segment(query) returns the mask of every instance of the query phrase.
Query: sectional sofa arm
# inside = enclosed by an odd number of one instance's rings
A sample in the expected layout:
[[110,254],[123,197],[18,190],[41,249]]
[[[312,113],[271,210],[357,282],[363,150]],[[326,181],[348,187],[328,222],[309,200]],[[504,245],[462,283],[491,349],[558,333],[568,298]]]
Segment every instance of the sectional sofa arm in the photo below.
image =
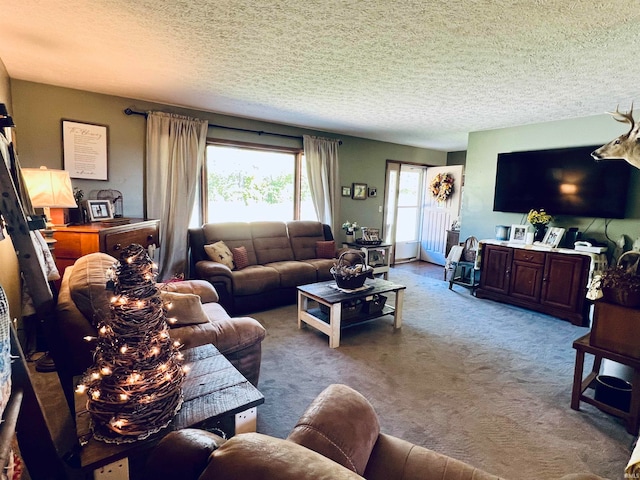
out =
[[195,266],[197,274],[199,278],[206,278],[206,279],[218,277],[232,278],[232,273],[231,269],[224,264],[208,260],[202,260],[197,262]]
[[172,480],[176,479],[189,480],[197,480],[205,469],[208,463],[211,453],[221,446],[225,441],[222,437],[206,431],[197,429],[185,429],[171,432],[159,442],[148,458],[145,471],[145,480]]
[[217,303],[219,300],[219,296],[214,286],[210,282],[203,280],[185,280],[187,281],[171,282],[158,284],[158,288],[164,291],[179,293],[188,293],[198,295],[200,298],[202,303],[209,303],[213,302]]

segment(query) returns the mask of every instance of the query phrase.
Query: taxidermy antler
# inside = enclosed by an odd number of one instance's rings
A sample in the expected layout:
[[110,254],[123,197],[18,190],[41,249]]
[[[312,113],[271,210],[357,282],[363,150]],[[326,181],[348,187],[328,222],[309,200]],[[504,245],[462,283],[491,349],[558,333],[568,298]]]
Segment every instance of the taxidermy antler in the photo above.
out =
[[630,124],[630,129],[627,133],[620,136],[591,153],[592,157],[597,160],[621,159],[625,160],[633,166],[640,169],[640,124],[636,125],[633,116],[633,103],[628,113],[621,113],[617,107],[615,112],[606,112],[612,115],[616,121]]

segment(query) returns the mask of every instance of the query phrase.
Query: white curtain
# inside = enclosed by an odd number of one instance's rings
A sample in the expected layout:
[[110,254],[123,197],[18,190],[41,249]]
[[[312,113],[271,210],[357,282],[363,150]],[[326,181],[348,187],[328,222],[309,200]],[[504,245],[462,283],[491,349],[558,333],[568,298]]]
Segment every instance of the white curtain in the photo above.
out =
[[340,194],[338,160],[338,152],[339,140],[330,139],[304,135],[303,140],[304,151],[307,167],[307,172],[311,194],[318,220],[331,226],[334,236],[339,227],[337,224],[340,205]]
[[187,238],[189,222],[195,199],[199,175],[204,159],[208,121],[160,112],[147,112],[146,174],[147,196],[147,216],[151,219],[160,219],[159,280],[167,280],[187,272],[188,252]]

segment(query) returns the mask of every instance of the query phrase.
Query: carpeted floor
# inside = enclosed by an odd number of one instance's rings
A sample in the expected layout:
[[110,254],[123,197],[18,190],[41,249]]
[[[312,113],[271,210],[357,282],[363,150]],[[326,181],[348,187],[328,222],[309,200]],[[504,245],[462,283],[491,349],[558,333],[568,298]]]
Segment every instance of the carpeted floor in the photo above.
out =
[[407,286],[402,329],[394,332],[391,317],[383,317],[376,322],[344,330],[339,349],[329,349],[327,337],[310,327],[297,330],[295,305],[253,314],[266,328],[259,388],[267,399],[258,411],[258,428],[260,432],[284,438],[312,399],[330,383],[344,383],[358,390],[370,400],[380,416],[383,431],[467,462],[508,479],[550,479],[577,472],[591,472],[610,479],[622,478],[634,438],[627,433],[621,421],[583,403],[579,412],[569,408],[575,356],[571,343],[589,330],[555,318],[515,307],[473,297],[467,289],[456,286],[452,292],[441,278],[441,266],[436,276],[410,264],[391,269],[390,279]]

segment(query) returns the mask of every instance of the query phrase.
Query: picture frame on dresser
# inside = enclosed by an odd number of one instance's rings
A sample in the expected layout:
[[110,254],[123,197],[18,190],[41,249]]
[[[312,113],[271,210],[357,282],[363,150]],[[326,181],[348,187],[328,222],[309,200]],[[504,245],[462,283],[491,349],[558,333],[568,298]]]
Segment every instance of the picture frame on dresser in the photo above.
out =
[[548,229],[542,241],[542,244],[553,248],[557,248],[561,241],[565,231],[565,228],[553,227]]
[[90,222],[96,222],[106,220],[110,220],[114,218],[112,206],[110,200],[86,200],[84,203],[88,218]]
[[511,224],[509,243],[515,243],[524,244],[526,241],[526,234],[528,230],[528,225],[514,225],[516,224],[512,225]]

